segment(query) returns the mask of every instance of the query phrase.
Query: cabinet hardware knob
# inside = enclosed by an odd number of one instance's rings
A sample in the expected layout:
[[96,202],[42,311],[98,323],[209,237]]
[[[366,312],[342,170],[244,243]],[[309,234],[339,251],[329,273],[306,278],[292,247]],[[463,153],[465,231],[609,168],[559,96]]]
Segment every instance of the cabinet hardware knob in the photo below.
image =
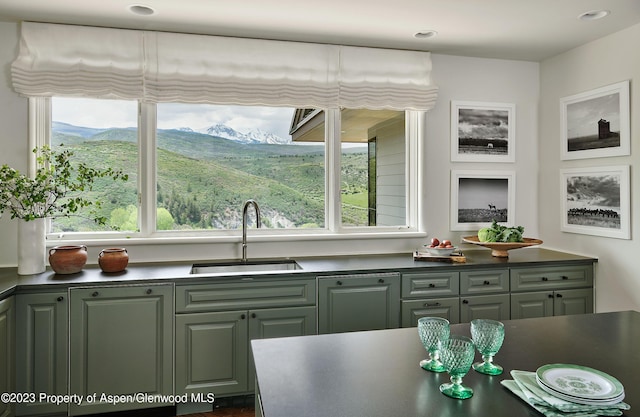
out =
[[554,297],[553,293],[549,293],[551,294],[548,294],[548,298],[554,298]]
[[93,296],[91,297],[96,297],[100,294],[99,293],[98,291],[94,291],[91,295]]
[[463,304],[469,304],[469,301],[465,299],[465,300],[462,301]]
[[435,288],[435,284],[433,283],[431,283],[427,286],[429,286],[429,288]]
[[377,281],[380,283],[384,283],[385,282],[384,279],[381,278]]
[[490,285],[491,284],[490,281],[486,280],[483,282],[483,285]]
[[542,277],[542,281],[548,281],[548,278],[546,277]]
[[557,299],[558,298],[562,298],[563,297],[562,294],[558,294],[560,293],[556,294]]
[[337,285],[342,285],[342,281],[337,281]]
[[60,302],[64,300],[64,297],[62,296],[58,296],[56,300],[59,302]]
[[146,294],[152,294],[152,288],[151,290],[150,288],[146,290]]
[[564,275],[562,277],[563,280],[567,280],[570,278],[568,276]]
[[251,316],[252,318],[256,318],[257,316],[257,314],[256,313],[252,313]]
[[242,320],[246,319],[246,315],[244,314],[242,314],[241,317]]
[[437,302],[433,303],[426,303],[425,302],[424,307],[437,307],[441,305],[441,303]]

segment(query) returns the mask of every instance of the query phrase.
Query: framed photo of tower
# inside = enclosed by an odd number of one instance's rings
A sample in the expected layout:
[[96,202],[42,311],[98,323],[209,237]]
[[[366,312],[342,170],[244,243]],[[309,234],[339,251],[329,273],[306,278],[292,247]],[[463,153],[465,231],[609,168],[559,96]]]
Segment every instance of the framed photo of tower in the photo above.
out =
[[601,157],[630,155],[630,126],[629,103],[629,80],[566,97],[560,99],[561,119],[561,159],[566,160]]

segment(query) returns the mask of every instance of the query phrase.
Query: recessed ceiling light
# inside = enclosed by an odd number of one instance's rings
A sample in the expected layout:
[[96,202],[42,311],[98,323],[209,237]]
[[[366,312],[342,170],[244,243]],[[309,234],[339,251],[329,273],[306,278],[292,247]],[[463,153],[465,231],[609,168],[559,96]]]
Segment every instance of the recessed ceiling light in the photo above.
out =
[[425,39],[435,37],[438,33],[437,31],[433,30],[424,30],[414,34],[414,37],[420,39]]
[[586,21],[598,20],[607,16],[611,13],[607,10],[593,10],[580,14],[578,17],[579,20]]
[[142,5],[130,5],[129,8],[130,12],[137,15],[143,16],[147,16],[155,14],[155,10],[150,7]]

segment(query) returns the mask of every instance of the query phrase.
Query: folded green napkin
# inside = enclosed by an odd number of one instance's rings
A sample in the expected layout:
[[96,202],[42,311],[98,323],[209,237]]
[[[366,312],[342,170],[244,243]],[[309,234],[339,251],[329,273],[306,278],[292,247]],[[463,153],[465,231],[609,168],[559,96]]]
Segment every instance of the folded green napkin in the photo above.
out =
[[556,397],[546,392],[538,386],[535,372],[513,370],[510,375],[515,379],[501,381],[501,384],[547,417],[586,417],[609,416],[618,416],[622,415],[622,410],[627,410],[631,408],[628,404],[621,402],[611,405],[587,405],[570,402]]

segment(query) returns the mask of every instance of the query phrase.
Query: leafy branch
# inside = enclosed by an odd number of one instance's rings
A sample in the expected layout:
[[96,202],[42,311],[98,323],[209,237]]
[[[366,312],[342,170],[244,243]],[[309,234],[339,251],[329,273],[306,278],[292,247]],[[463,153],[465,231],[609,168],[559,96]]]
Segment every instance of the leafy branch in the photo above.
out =
[[29,221],[39,218],[76,216],[79,209],[89,207],[89,217],[98,224],[103,225],[108,221],[106,217],[98,215],[102,202],[85,198],[87,192],[92,190],[95,181],[99,178],[109,178],[115,181],[127,181],[129,177],[120,170],[92,168],[83,163],[79,163],[73,166],[71,162],[73,151],[67,149],[60,151],[53,151],[47,146],[32,150],[36,155],[37,169],[33,178],[23,174],[5,164],[0,169],[0,215],[6,211],[10,213],[12,219],[17,218]]

